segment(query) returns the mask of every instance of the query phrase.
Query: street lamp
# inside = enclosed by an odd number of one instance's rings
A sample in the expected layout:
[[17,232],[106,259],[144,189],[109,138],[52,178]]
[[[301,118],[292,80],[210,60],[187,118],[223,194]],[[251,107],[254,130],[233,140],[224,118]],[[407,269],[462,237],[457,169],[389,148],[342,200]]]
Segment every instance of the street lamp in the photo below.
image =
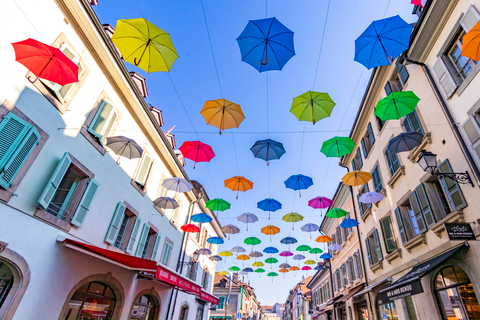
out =
[[475,187],[473,183],[468,172],[468,171],[463,172],[459,173],[444,173],[438,172],[437,163],[437,155],[425,150],[422,150],[417,161],[420,166],[425,172],[429,172],[431,175],[435,175],[439,178],[448,178],[454,181],[459,183],[464,184],[470,183],[472,187]]
[[194,253],[193,251],[192,257],[192,261],[190,262],[181,262],[180,264],[184,265],[185,266],[193,265],[198,261],[199,255],[198,251],[197,249]]

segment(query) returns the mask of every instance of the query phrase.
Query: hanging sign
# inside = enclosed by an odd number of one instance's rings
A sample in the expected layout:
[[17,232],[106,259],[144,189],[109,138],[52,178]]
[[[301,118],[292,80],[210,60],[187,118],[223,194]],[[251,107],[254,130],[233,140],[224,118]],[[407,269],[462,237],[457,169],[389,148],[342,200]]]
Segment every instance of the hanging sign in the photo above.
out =
[[393,301],[397,299],[403,298],[418,294],[424,292],[420,279],[414,279],[416,280],[406,282],[402,285],[392,286],[392,288],[380,292],[378,300],[380,304],[385,304]]
[[476,237],[474,233],[470,224],[468,223],[444,223],[445,229],[447,233],[450,240],[476,240]]

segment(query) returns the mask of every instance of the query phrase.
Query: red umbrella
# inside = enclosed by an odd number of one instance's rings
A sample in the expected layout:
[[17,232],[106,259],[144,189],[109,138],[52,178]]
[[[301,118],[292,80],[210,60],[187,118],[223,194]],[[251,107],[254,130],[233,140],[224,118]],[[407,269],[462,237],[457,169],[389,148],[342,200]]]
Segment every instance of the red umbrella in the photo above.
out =
[[181,229],[186,232],[195,233],[201,232],[200,231],[200,230],[196,225],[192,224],[186,224],[182,226],[181,225]]
[[51,81],[63,86],[64,85],[69,83],[78,82],[78,66],[72,61],[61,51],[57,48],[50,46],[36,40],[30,38],[19,42],[11,43],[15,51],[16,60],[30,70],[37,78],[33,81],[29,80],[33,83],[39,78]]
[[422,0],[411,0],[411,4],[416,5],[414,6],[419,5],[423,8],[425,6],[422,4]]
[[200,162],[209,162],[215,155],[210,145],[208,145],[199,141],[185,141],[179,149],[182,153],[184,157],[194,161],[194,165],[193,168],[195,168],[195,163]]

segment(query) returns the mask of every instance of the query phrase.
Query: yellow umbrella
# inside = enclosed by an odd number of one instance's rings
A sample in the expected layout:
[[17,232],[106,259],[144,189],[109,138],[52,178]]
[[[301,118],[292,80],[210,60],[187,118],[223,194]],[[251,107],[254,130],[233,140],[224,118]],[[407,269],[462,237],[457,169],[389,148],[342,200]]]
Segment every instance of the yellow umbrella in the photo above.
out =
[[257,267],[265,266],[264,265],[264,263],[260,261],[258,261],[254,263],[253,262],[252,266]]
[[268,225],[268,226],[262,228],[261,231],[263,234],[270,235],[270,242],[271,240],[271,235],[274,235],[280,232],[280,228],[277,227],[272,225]]
[[220,256],[225,257],[232,256],[233,254],[232,252],[228,251],[223,251],[219,253]]
[[148,73],[162,71],[169,71],[174,62],[178,57],[169,34],[154,25],[143,18],[138,19],[118,20],[112,39],[125,61],[132,63]]
[[240,255],[236,258],[239,260],[248,260],[251,258],[247,255],[243,254],[241,255]]
[[299,221],[303,220],[303,216],[300,215],[300,214],[293,212],[292,212],[283,216],[282,219],[283,220],[287,222],[292,222],[292,230],[294,230],[294,223]]
[[346,174],[342,179],[343,183],[350,186],[357,186],[366,184],[368,181],[372,179],[372,177],[370,173],[361,171],[354,171]]
[[236,197],[238,200],[238,192],[240,191],[244,192],[253,188],[253,182],[252,182],[244,177],[240,176],[235,176],[233,177],[225,180],[224,183],[225,186],[233,191],[237,191],[237,197]]
[[202,114],[208,124],[219,128],[220,135],[223,130],[231,128],[237,128],[240,124],[245,118],[245,117],[239,105],[224,99],[219,99],[215,100],[206,101],[200,113]]
[[304,264],[308,265],[312,265],[317,263],[313,260],[308,260],[304,262]]
[[227,271],[221,271],[217,274],[222,275],[228,275],[231,274]]

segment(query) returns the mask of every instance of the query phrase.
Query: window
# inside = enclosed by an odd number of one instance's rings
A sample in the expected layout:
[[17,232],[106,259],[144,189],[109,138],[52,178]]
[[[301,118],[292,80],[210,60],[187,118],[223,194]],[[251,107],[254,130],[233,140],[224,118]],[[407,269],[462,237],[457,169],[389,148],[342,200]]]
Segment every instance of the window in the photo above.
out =
[[[8,265],[0,260],[0,309],[4,303],[7,299],[7,297],[14,283],[14,276],[12,271]],[[12,294],[15,294],[15,288],[13,292]]]
[[[442,178],[441,181],[444,191],[447,197],[449,203],[452,210],[460,210],[466,207],[467,205],[466,201],[461,190],[459,183],[447,177],[448,178]],[[438,167],[439,172],[444,173],[452,173],[454,172],[452,168],[448,159],[441,163]]]
[[363,277],[362,260],[361,262],[360,253],[358,249],[357,249],[354,254],[354,257],[357,274],[357,278],[359,278]]
[[340,291],[342,287],[342,282],[340,273],[340,269],[336,269],[335,273],[336,279],[336,285],[337,291]]
[[375,138],[371,124],[372,123],[368,123],[367,127],[367,131],[363,138],[362,137],[361,143],[364,156],[364,158],[367,158],[368,154],[370,151],[372,147],[375,142]]
[[477,162],[477,166],[480,167],[480,110],[477,110],[474,115],[470,115],[468,119],[461,125],[462,130],[466,138],[467,144],[474,157]]
[[398,157],[396,153],[391,151],[387,149],[385,152],[385,155],[389,169],[390,175],[393,176],[400,167],[400,163]]
[[395,64],[397,69],[393,74],[389,81],[387,81],[385,87],[384,87],[387,97],[390,93],[395,92],[399,92],[403,90],[409,75],[405,65],[402,64],[397,60]]
[[188,313],[189,307],[187,306],[183,306],[181,309],[180,313],[179,320],[187,320],[188,318]]
[[[186,277],[187,276],[190,280],[195,281],[196,281],[197,271],[198,271],[199,263],[198,261],[193,262],[195,263],[191,263],[188,265]],[[192,258],[190,256],[189,258],[189,262],[192,262]],[[226,284],[226,281],[225,282]]]
[[359,208],[360,214],[362,216],[367,213],[367,212],[372,206],[372,204],[370,203],[364,203],[360,202],[360,199],[361,195],[367,192],[369,192],[369,188],[368,184],[364,184],[363,186],[357,194],[357,200]]
[[[171,219],[175,224],[180,225],[181,223],[180,221],[181,217],[183,201],[181,198],[177,197],[175,197],[175,201],[176,200],[178,205],[180,205],[175,209],[174,210]],[[202,236],[201,235],[200,231],[197,235],[198,237]],[[198,241],[201,239],[199,238],[200,239],[196,240]]]
[[135,256],[140,257],[146,259],[155,260],[157,255],[158,248],[160,241],[161,237],[158,235],[158,231],[153,229],[148,223],[144,223],[137,247],[136,251]]
[[395,237],[393,232],[392,225],[391,217],[389,216],[383,217],[385,218],[380,219],[380,224],[381,224],[384,241],[385,247],[387,253],[390,253],[397,249],[397,245]]
[[146,187],[148,180],[150,174],[153,166],[153,159],[144,149],[142,155],[137,166],[136,172],[132,181],[132,185],[144,195],[145,195]]
[[377,121],[378,130],[381,131],[386,121],[387,120],[382,120],[377,116],[375,116]]
[[341,245],[343,241],[341,229],[341,227],[337,226],[335,231],[337,243]]
[[165,241],[161,262],[163,265],[168,266],[173,246],[173,242],[172,242],[167,238]]
[[381,177],[379,171],[378,164],[371,173],[374,187],[375,192],[381,193],[380,192],[384,189],[382,184]]
[[131,206],[124,202],[118,202],[110,224],[106,234],[105,241],[122,250],[124,250],[128,253],[132,253],[135,244],[137,240],[138,231],[139,231],[142,219],[138,218],[138,213]]
[[349,282],[353,282],[356,278],[355,274],[355,270],[354,266],[353,257],[348,257],[347,262],[349,277]]
[[377,229],[374,229],[373,231],[365,240],[366,247],[369,264],[371,266],[378,262],[383,260],[383,256],[381,248]]
[[93,110],[94,114],[93,118],[87,126],[89,133],[95,137],[102,146],[104,146],[106,142],[106,138],[111,135],[119,118],[119,114],[116,107],[110,102],[105,99],[100,102],[99,107]]
[[342,263],[341,265],[342,275],[342,279],[343,279],[342,283],[344,287],[348,285],[349,284],[346,263]]
[[157,306],[153,298],[149,295],[143,295],[135,302],[131,315],[130,320],[154,320],[155,318]]
[[[38,202],[43,210],[37,210],[35,215],[48,220],[52,223],[54,223],[63,228],[67,228],[69,223],[78,227],[82,226],[84,222],[98,188],[99,184],[93,179],[94,175],[69,153],[65,153],[60,161],[42,193]],[[52,215],[56,220],[52,220]]]
[[354,158],[353,158],[351,163],[352,167],[352,171],[355,171],[360,169],[363,165],[363,163],[360,148],[357,148],[356,154]]
[[99,282],[90,282],[77,290],[69,301],[67,314],[65,320],[92,319],[92,315],[96,314],[100,314],[103,319],[112,319],[113,314],[116,302],[116,297],[112,289],[108,286]]
[[403,120],[403,124],[407,132],[417,132],[423,135],[424,131],[417,114],[416,111],[413,112],[405,116]]
[[202,288],[206,290],[207,290],[208,285],[210,281],[210,275],[209,271],[207,267],[205,267],[204,273],[202,279]]
[[219,297],[219,302],[217,308],[217,310],[223,310],[224,308],[225,301],[225,297]]

